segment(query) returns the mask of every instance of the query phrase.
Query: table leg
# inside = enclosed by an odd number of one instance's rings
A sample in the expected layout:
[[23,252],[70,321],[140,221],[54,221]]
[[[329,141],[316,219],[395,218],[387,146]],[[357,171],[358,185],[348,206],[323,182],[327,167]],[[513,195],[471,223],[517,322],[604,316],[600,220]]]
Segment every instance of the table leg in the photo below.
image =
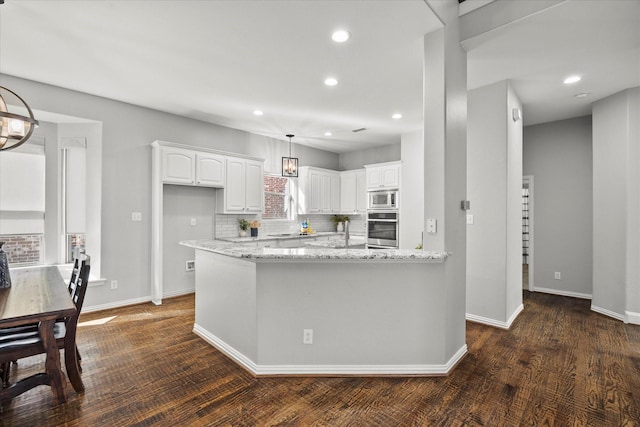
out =
[[76,329],[77,321],[74,319],[70,319],[67,324],[65,339],[65,364],[68,377],[75,391],[80,392],[84,391],[84,385],[81,378],[78,357],[78,353],[76,349]]
[[59,350],[54,335],[54,329],[55,319],[49,320],[41,321],[39,327],[39,331],[46,354],[45,370],[50,380],[50,384],[54,397],[54,403],[58,404],[66,402],[65,379],[61,367]]

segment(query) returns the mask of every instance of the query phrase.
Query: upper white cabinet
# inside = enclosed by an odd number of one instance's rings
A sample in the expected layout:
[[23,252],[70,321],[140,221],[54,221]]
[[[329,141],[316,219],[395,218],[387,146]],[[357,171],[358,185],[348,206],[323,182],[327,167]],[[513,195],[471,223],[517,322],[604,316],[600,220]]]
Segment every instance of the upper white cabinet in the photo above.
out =
[[369,165],[365,165],[366,171],[367,190],[390,189],[400,189],[400,162],[387,162],[389,163],[384,163]]
[[225,156],[216,154],[183,149],[171,147],[162,147],[161,152],[161,179],[163,183],[193,185],[223,187],[225,182]]
[[341,188],[340,193],[340,212],[344,214],[362,213],[366,213],[367,207],[367,197],[366,176],[365,169],[358,169],[360,170],[345,171],[340,173]]
[[196,185],[222,187],[225,183],[225,156],[209,153],[196,153]]
[[338,172],[319,168],[305,166],[299,168],[297,210],[299,214],[320,213],[338,213],[340,210],[340,176]]
[[263,206],[263,171],[264,167],[263,162],[249,159],[226,157],[226,183],[222,198],[218,192],[218,210],[224,213],[258,213],[262,212]]
[[195,184],[195,152],[191,151],[172,148],[162,148],[161,155],[161,178],[163,182],[181,184]]

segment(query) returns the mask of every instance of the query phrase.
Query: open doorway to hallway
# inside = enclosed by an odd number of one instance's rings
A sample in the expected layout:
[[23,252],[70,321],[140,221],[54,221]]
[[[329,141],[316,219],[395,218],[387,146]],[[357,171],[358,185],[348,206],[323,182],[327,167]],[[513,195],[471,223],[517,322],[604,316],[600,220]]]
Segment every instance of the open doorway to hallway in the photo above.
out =
[[523,177],[522,192],[522,277],[523,289],[533,291],[533,239],[533,176],[529,175]]

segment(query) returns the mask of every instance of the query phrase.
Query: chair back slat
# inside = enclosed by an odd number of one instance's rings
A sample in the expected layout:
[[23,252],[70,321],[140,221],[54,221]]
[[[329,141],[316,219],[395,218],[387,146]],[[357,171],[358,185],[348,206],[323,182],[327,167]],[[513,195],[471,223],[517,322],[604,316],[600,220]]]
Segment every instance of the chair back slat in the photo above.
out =
[[79,270],[74,280],[69,283],[69,292],[79,314],[80,313],[84,299],[89,280],[90,266],[90,256],[85,253],[83,253],[80,259],[75,260],[79,263]]

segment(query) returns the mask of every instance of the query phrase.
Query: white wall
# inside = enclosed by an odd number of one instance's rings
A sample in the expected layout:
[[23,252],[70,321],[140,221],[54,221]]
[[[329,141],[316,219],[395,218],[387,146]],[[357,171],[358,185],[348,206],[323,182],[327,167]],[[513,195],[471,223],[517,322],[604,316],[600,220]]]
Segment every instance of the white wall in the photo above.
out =
[[522,120],[512,121],[512,108],[522,109],[520,102],[506,80],[470,91],[468,95],[467,193],[472,208],[466,213],[473,215],[474,223],[467,226],[467,293],[466,310],[468,318],[501,327],[508,327],[522,307],[521,226],[522,151]]
[[402,162],[401,173],[400,206],[399,210],[400,244],[400,249],[413,249],[422,243],[422,237],[424,222],[424,209],[423,198],[419,196],[424,194],[424,145],[423,130],[401,135],[401,158]]
[[[591,116],[577,118],[524,127],[524,150],[523,173],[534,177],[534,195],[533,228],[534,250],[533,266],[534,272],[534,290],[586,298],[591,297],[593,280],[591,267],[592,257],[593,199],[592,131]],[[554,272],[561,272],[561,280],[554,280]]]
[[639,220],[640,216],[640,176],[638,172],[640,165],[640,134],[638,123],[640,116],[640,88],[626,90],[596,102],[593,106],[593,292],[592,309],[619,319],[640,324],[640,250],[638,243],[640,236]]

